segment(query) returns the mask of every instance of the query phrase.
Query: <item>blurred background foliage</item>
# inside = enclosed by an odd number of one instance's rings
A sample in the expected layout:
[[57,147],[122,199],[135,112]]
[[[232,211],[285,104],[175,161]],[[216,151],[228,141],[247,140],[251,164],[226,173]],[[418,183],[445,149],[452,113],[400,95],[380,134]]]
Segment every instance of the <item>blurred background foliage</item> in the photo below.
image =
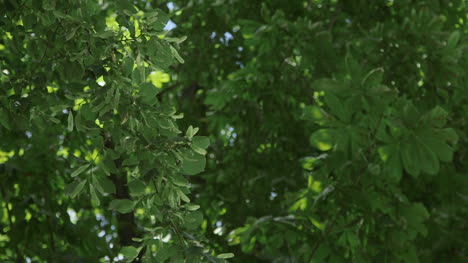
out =
[[[175,68],[172,82],[163,88],[165,98],[174,101],[186,115],[184,122],[200,125],[202,133],[210,136],[212,143],[209,149],[207,171],[192,179],[197,203],[205,210],[204,232],[219,250],[229,246],[236,255],[234,262],[378,262],[463,262],[467,260],[466,215],[467,211],[466,120],[468,87],[467,82],[467,9],[465,1],[227,1],[173,1],[169,3],[176,34],[189,36],[181,51],[187,62]],[[409,114],[404,107],[423,113],[433,110],[438,105],[445,113],[443,126],[452,128],[459,138],[453,159],[447,145],[439,146],[449,151],[446,161],[432,165],[424,153],[419,166],[431,165],[423,175],[411,176],[409,171],[401,171],[402,164],[390,164],[381,158],[385,144],[396,145],[414,141],[410,125],[415,124],[414,129],[428,129],[414,120],[402,124],[402,119]],[[376,135],[376,126],[385,127],[393,138],[388,141]],[[335,85],[344,87],[329,98],[326,94]],[[393,166],[400,170],[393,179]],[[408,163],[417,162],[411,153]],[[328,123],[328,118],[339,119],[333,123]],[[442,140],[448,140],[449,135],[442,135]],[[335,81],[327,84],[323,79]],[[423,147],[411,144],[410,148]]]

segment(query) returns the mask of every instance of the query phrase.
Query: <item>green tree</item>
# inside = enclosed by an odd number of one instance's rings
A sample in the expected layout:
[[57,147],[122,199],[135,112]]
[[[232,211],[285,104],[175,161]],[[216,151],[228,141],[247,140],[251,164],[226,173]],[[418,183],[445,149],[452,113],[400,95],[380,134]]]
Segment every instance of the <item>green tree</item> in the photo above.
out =
[[467,2],[463,0],[340,1],[336,0],[284,1],[219,0],[163,1],[2,1],[0,9],[0,62],[0,261],[12,262],[221,262],[227,259],[236,262],[468,262],[467,238],[468,196],[467,136],[468,88]]
[[184,117],[171,105],[157,99],[158,87],[165,76],[162,72],[175,63],[184,63],[178,52],[178,46],[185,39],[172,37],[164,29],[169,18],[162,10],[143,1],[134,5],[126,1],[107,3],[95,1],[1,1],[0,53],[1,81],[0,109],[1,137],[1,217],[0,262],[114,262],[119,260],[141,262],[184,261],[198,262],[202,257],[217,261],[204,247],[197,228],[202,222],[202,214],[189,198],[190,186],[185,176],[197,174],[204,169],[206,149],[209,143],[207,137],[195,136],[199,129],[191,126],[184,133],[177,127],[176,120]]

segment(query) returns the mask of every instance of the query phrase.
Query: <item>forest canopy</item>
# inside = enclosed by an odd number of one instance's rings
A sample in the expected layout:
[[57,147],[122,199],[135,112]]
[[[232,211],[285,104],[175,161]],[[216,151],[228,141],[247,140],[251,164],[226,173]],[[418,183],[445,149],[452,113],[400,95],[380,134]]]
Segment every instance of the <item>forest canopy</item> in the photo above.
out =
[[107,1],[99,0],[0,0],[0,262],[137,262],[268,262],[283,263],[358,262],[468,262],[468,8],[466,0],[340,0],[273,0],[263,1],[241,0]]

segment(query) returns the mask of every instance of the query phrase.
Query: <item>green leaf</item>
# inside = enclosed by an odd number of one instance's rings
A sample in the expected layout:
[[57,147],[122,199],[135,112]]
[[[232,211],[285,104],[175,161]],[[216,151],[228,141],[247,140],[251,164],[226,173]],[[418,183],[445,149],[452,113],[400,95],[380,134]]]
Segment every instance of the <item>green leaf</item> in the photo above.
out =
[[172,174],[170,177],[170,178],[174,185],[185,187],[188,187],[189,185],[189,184],[186,178],[183,176],[179,174]]
[[81,27],[79,26],[73,28],[66,34],[65,38],[67,41],[71,40],[75,35],[77,30]]
[[355,248],[359,246],[360,245],[360,241],[358,237],[355,233],[351,232],[346,232],[346,234],[347,240],[351,248]]
[[179,197],[179,198],[188,203],[190,202],[190,198],[189,200],[188,196],[184,195],[186,194],[182,192],[183,191],[179,189],[181,188],[176,188],[177,193]]
[[203,214],[199,211],[192,211],[188,213],[187,213],[185,217],[184,218],[184,224],[187,229],[192,230],[198,227],[203,221]]
[[60,120],[54,117],[49,116],[51,117],[47,118],[54,123],[57,124],[61,123],[60,122]]
[[314,259],[315,260],[318,262],[326,262],[325,260],[330,253],[331,252],[329,246],[328,246],[325,244],[321,244],[318,248],[315,254]]
[[440,129],[435,131],[435,136],[436,136],[442,140],[447,141],[452,144],[454,145],[458,143],[459,138],[458,135],[453,128],[446,128],[444,129]]
[[158,246],[158,250],[157,248],[156,256],[155,258],[156,262],[166,262],[167,258],[168,258],[171,256],[171,252],[172,252],[167,245],[163,244],[159,245]]
[[395,151],[395,152],[391,154],[386,165],[386,171],[390,177],[391,178],[396,182],[399,182],[402,176],[402,171],[403,171],[401,158],[399,152]]
[[91,184],[88,186],[90,187],[90,191],[91,197],[93,202],[98,206],[100,205],[100,201],[96,193],[94,186]]
[[206,155],[207,151],[202,148],[198,147],[196,144],[192,144],[191,147],[195,152],[201,155]]
[[[192,144],[197,146],[198,147],[202,149],[207,149],[210,144],[210,141],[208,137],[204,136],[197,136],[192,138]],[[195,134],[198,130],[198,128],[195,128],[194,133]]]
[[409,245],[409,246],[404,249],[404,250],[397,254],[397,257],[401,260],[399,260],[400,262],[411,263],[419,263],[418,255],[416,249],[414,245]]
[[69,132],[72,132],[73,130],[74,124],[74,120],[72,111],[70,109],[68,116],[68,126],[67,128]]
[[107,175],[110,175],[110,172],[108,168],[104,162],[105,161],[101,161],[98,163],[98,167],[102,169],[101,170]]
[[135,63],[131,56],[126,56],[122,61],[121,67],[123,71],[124,76],[128,77],[129,76],[130,76],[133,70],[134,64]]
[[415,237],[418,232],[423,235],[427,235],[427,230],[424,221],[429,218],[429,213],[423,204],[419,203],[415,203],[410,205],[402,207],[400,212],[402,216],[406,219],[408,226],[409,234]]
[[143,102],[149,105],[153,105],[157,102],[157,98],[156,97],[159,91],[152,83],[150,83],[146,82],[148,83],[143,83],[140,87],[140,95],[142,102]]
[[206,163],[206,160],[204,156],[196,153],[189,152],[184,154],[184,160],[182,166],[182,173],[186,174],[187,175],[194,175],[204,171]]
[[[170,44],[165,41],[164,42],[156,40],[154,40],[154,42],[149,46],[153,49],[153,53],[155,53],[153,57],[156,64],[163,69],[168,68],[172,63],[173,65],[174,57],[170,48]],[[151,50],[148,51],[151,52]]]
[[138,255],[142,248],[143,247],[138,247],[138,248],[131,246],[124,246],[120,251],[120,252],[124,257],[126,262],[132,262]]
[[84,70],[81,64],[77,61],[67,61],[61,69],[63,74],[63,78],[69,82],[74,82],[81,81],[82,78],[84,74]]
[[175,192],[174,191],[171,191],[167,192],[167,193],[166,197],[171,208],[173,208],[177,207],[178,203],[179,200],[176,200],[177,197]]
[[122,166],[134,166],[139,164],[139,160],[138,160],[137,156],[130,156],[130,157],[124,160],[122,164]]
[[116,8],[121,11],[129,11],[130,13],[130,15],[137,12],[137,11],[134,6],[133,6],[131,1],[123,0],[116,0],[115,3]]
[[405,170],[410,174],[414,176],[418,176],[420,172],[421,169],[419,161],[420,161],[418,154],[417,156],[418,152],[413,148],[416,145],[408,143],[403,145],[401,153],[401,156]]
[[9,121],[8,114],[4,109],[0,108],[0,125],[1,123],[3,127],[4,126],[7,130],[10,130],[10,126]]
[[121,156],[114,151],[107,149],[105,155],[105,159],[101,161],[103,164],[103,166],[101,166],[101,170],[102,168],[105,173],[105,170],[108,170],[110,174],[111,173],[117,173],[118,171],[113,160],[114,160],[120,157]]
[[326,116],[326,113],[319,107],[315,105],[309,105],[304,107],[302,117],[305,120],[310,120],[315,122],[319,124],[322,124]]
[[367,168],[368,168],[368,170],[372,175],[376,176],[380,174],[381,170],[380,166],[378,164],[370,163]]
[[76,130],[79,131],[84,131],[86,127],[83,126],[82,120],[82,116],[81,111],[78,111],[75,118],[74,118]]
[[334,142],[335,131],[332,129],[319,129],[312,134],[309,139],[310,144],[318,149],[322,151],[327,151],[332,149]]
[[92,185],[102,194],[106,193],[105,192],[100,183],[96,177],[96,175],[94,174],[92,174]]
[[146,186],[140,179],[135,179],[128,183],[129,191],[130,189],[130,194],[136,196],[144,195],[145,194]]
[[345,84],[341,82],[329,79],[321,79],[317,80],[312,83],[312,87],[318,90],[333,93],[338,96],[345,96],[349,95],[349,88],[347,88]]
[[365,85],[369,87],[373,87],[381,83],[383,78],[384,70],[384,69],[380,67],[381,68],[376,68],[368,72],[366,76],[363,79],[361,83],[361,85]]
[[383,142],[388,143],[392,143],[392,138],[389,134],[387,130],[387,126],[385,122],[386,121],[382,121],[377,129],[376,139],[377,139]]
[[324,96],[324,100],[327,105],[332,113],[336,116],[342,121],[345,122],[349,122],[350,116],[352,116],[348,113],[353,112],[350,110],[345,108],[343,102],[338,99],[334,94],[330,92],[326,92]]
[[438,139],[434,137],[424,136],[425,137],[421,137],[421,141],[428,147],[428,149],[435,153],[441,161],[447,162],[451,162],[453,159],[453,152],[454,152],[453,148],[443,141]]
[[114,34],[115,33],[111,30],[106,30],[106,31],[95,33],[94,36],[98,38],[105,39],[112,37]]
[[102,194],[105,193],[111,193],[111,194],[115,193],[115,186],[113,182],[109,179],[108,180],[107,176],[99,175],[101,176],[96,176],[97,183],[100,185],[103,191]]
[[91,164],[88,164],[81,166],[74,171],[71,175],[71,177],[75,177],[77,176],[86,170],[90,165]]
[[110,210],[115,210],[119,212],[120,213],[128,213],[132,211],[133,210],[136,203],[134,201],[126,199],[115,199],[110,202],[109,207]]
[[147,23],[150,24],[152,29],[159,32],[163,30],[169,20],[169,16],[164,12],[162,10],[156,9],[152,11],[154,12],[148,12],[146,15],[147,19]]
[[43,6],[44,10],[51,11],[55,9],[56,4],[56,0],[46,0],[43,2]]
[[188,203],[186,204],[185,205],[185,206],[188,210],[193,211],[197,210],[201,207],[198,205],[196,205]]
[[402,117],[405,122],[408,126],[412,126],[412,125],[416,124],[420,117],[420,114],[418,110],[411,101],[405,101],[403,107],[403,115]]
[[422,171],[429,174],[437,174],[439,170],[439,162],[435,154],[427,148],[424,144],[420,142],[418,138],[414,138],[410,141],[403,145],[402,150],[402,158],[404,167],[407,172],[414,176],[418,176],[421,170]]
[[172,54],[179,62],[179,63],[183,64],[184,62],[184,61],[181,56],[180,56],[178,52],[174,47],[170,46],[170,49]]
[[458,31],[454,31],[456,32],[451,33],[448,39],[447,44],[447,48],[451,49],[455,48],[458,43],[458,42],[460,38],[460,33]]
[[75,179],[74,182],[73,182],[69,184],[65,187],[65,193],[71,197],[71,198],[75,198],[83,189],[87,181],[86,179],[82,181],[78,180],[80,179]]
[[114,86],[110,88],[109,88],[106,93],[105,99],[105,103],[108,104],[114,96],[115,88],[115,86]]
[[194,126],[190,125],[187,130],[186,132],[186,136],[188,139],[192,139],[195,134],[197,133],[198,129],[199,128],[194,128],[192,127]]
[[187,130],[186,133],[186,138],[187,136],[190,140],[193,136],[193,132],[194,130],[192,125],[190,125]]
[[423,115],[423,120],[431,126],[440,128],[444,126],[445,126],[447,120],[448,114],[442,107],[438,106],[437,105],[434,109],[429,112],[424,116]]
[[418,143],[418,148],[413,150],[415,150],[419,152],[419,158],[421,162],[421,170],[427,173],[428,174],[434,175],[438,173],[439,171],[440,165],[436,155],[423,144],[422,143]]
[[113,101],[113,107],[114,109],[118,109],[120,101],[120,90],[117,88],[115,91],[115,93]]
[[234,257],[234,254],[232,253],[222,253],[224,254],[219,254],[217,257],[217,258],[222,259],[226,259]]
[[140,76],[140,81],[145,81],[146,77],[146,73],[145,68],[144,61],[143,61],[141,53],[138,53],[136,60],[137,68],[138,71]]

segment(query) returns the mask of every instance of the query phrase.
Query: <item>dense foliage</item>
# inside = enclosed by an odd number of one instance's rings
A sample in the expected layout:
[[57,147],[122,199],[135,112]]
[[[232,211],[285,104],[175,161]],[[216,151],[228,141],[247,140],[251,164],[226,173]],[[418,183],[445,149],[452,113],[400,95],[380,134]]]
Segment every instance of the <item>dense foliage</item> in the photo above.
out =
[[336,0],[286,1],[218,0],[132,1],[0,0],[0,262],[245,262],[468,262],[468,125],[466,117],[468,110],[468,7],[465,0],[340,1]]

